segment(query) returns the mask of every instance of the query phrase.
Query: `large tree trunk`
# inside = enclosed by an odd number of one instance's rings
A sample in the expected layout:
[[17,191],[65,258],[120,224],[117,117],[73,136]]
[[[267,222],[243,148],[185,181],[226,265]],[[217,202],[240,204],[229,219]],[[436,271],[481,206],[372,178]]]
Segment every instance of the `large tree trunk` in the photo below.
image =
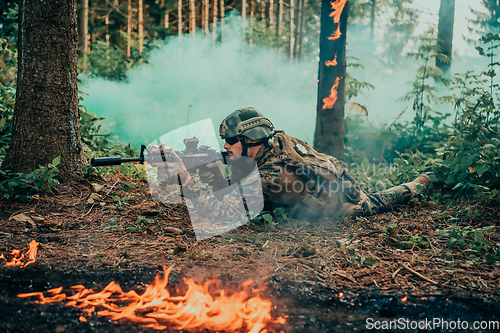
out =
[[89,9],[88,4],[88,0],[81,0],[80,24],[79,35],[81,52],[82,60],[82,72],[86,70],[87,59],[88,49],[88,15]]
[[449,71],[451,64],[452,50],[453,30],[454,22],[455,4],[455,0],[441,0],[440,8],[439,13],[438,36],[438,45],[441,49],[441,53],[449,57],[450,62],[443,62],[436,58],[436,66],[439,67],[445,74]]
[[[314,148],[326,154],[332,155],[341,160],[344,160],[344,109],[345,99],[344,92],[345,86],[346,64],[345,56],[346,44],[346,35],[347,21],[349,9],[349,2],[345,0],[338,0],[332,3],[330,0],[322,0],[320,40],[320,56],[318,82],[317,117],[314,141]],[[332,10],[333,5],[337,8]]]
[[21,1],[19,6],[18,57],[18,73],[15,109],[11,144],[1,168],[19,172],[29,172],[41,165],[49,164],[56,156],[61,156],[60,172],[62,177],[72,177],[87,162],[81,145],[79,118],[77,79],[77,49],[78,43],[76,1],[58,0],[47,0],[45,1]]

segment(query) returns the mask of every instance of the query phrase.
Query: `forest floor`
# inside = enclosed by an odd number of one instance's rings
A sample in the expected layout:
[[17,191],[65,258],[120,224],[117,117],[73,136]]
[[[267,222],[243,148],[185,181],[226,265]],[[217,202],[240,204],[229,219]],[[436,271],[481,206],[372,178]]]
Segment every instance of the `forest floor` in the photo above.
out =
[[[397,320],[401,318],[415,322],[440,318],[447,321],[467,321],[470,329],[474,321],[499,321],[500,270],[498,265],[470,259],[471,230],[491,226],[480,233],[494,246],[500,243],[500,213],[498,207],[464,202],[453,207],[444,207],[431,202],[397,208],[393,211],[365,218],[315,221],[280,221],[275,227],[266,222],[250,223],[223,235],[197,242],[185,207],[178,205],[163,205],[151,200],[146,183],[116,175],[93,181],[72,182],[61,185],[53,194],[42,194],[26,201],[0,201],[0,259],[0,300],[0,332],[156,332],[127,319],[113,320],[91,312],[86,314],[77,308],[65,306],[66,302],[47,304],[35,304],[36,297],[18,298],[17,294],[46,291],[60,286],[70,295],[69,287],[81,284],[98,292],[112,281],[119,283],[124,291],[134,290],[141,293],[163,266],[176,265],[170,276],[168,288],[186,289],[182,277],[190,277],[200,284],[214,277],[220,280],[221,289],[236,290],[241,282],[252,279],[254,287],[264,286],[263,297],[273,302],[272,318],[286,317],[286,324],[269,323],[266,328],[271,332],[334,332],[369,331],[368,322]],[[26,252],[32,239],[39,243],[36,262],[25,267],[7,267],[13,248]],[[447,245],[454,229],[464,236],[464,244]],[[178,332],[175,326],[167,324],[166,332]],[[440,238],[440,230],[448,231]]]

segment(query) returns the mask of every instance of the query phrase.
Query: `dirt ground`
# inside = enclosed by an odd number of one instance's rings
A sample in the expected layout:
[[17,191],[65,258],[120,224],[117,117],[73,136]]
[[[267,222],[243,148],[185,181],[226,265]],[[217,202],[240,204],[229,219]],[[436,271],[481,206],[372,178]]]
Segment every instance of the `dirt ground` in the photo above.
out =
[[[449,230],[450,224],[455,223],[457,228],[494,226],[483,234],[492,244],[500,244],[498,207],[466,203],[449,208],[429,202],[411,206],[398,207],[394,211],[366,218],[342,220],[301,221],[276,219],[277,225],[273,227],[266,222],[249,223],[231,232],[196,243],[187,212],[184,206],[159,204],[150,199],[146,183],[116,175],[97,180],[62,184],[56,193],[40,195],[31,200],[19,202],[0,200],[0,252],[6,259],[0,259],[0,332],[156,332],[125,319],[113,321],[94,313],[81,322],[82,311],[64,303],[36,304],[34,298],[18,298],[17,294],[44,291],[61,286],[67,288],[79,284],[98,290],[115,280],[125,290],[143,291],[163,266],[177,265],[179,271],[173,270],[169,280],[170,288],[185,289],[182,277],[190,277],[200,283],[214,277],[219,279],[222,287],[232,291],[246,279],[253,279],[253,286],[265,286],[263,296],[273,302],[272,317],[286,316],[286,324],[270,323],[267,328],[269,332],[329,332],[374,331],[367,328],[368,320],[390,321],[402,318],[415,321],[437,318],[452,321],[499,321],[500,266],[483,261],[471,262],[467,244],[447,247],[448,238],[439,237],[440,230]],[[23,268],[3,266],[12,258],[11,251],[16,248],[26,253],[30,240],[36,240],[39,244],[36,262]],[[178,332],[172,325],[165,331]]]

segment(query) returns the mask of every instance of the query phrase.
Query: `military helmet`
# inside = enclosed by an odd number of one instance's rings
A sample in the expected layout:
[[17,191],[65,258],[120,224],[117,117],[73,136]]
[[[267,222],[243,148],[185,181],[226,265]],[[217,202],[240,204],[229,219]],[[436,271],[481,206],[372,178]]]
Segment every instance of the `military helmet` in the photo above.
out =
[[261,140],[270,137],[273,132],[274,127],[270,120],[266,118],[264,114],[252,107],[248,107],[246,108],[238,109],[225,118],[220,125],[219,132],[222,139],[226,139],[238,136],[244,136],[251,140]]

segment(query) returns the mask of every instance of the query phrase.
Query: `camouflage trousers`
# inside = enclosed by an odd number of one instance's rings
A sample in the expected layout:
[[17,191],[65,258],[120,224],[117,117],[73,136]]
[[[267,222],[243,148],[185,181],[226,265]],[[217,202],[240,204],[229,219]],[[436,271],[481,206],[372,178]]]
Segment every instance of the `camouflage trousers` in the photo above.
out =
[[367,216],[384,212],[389,210],[395,205],[402,204],[406,204],[411,197],[411,192],[408,187],[403,185],[399,185],[385,190],[374,193],[363,193],[365,198],[352,212],[349,216]]

